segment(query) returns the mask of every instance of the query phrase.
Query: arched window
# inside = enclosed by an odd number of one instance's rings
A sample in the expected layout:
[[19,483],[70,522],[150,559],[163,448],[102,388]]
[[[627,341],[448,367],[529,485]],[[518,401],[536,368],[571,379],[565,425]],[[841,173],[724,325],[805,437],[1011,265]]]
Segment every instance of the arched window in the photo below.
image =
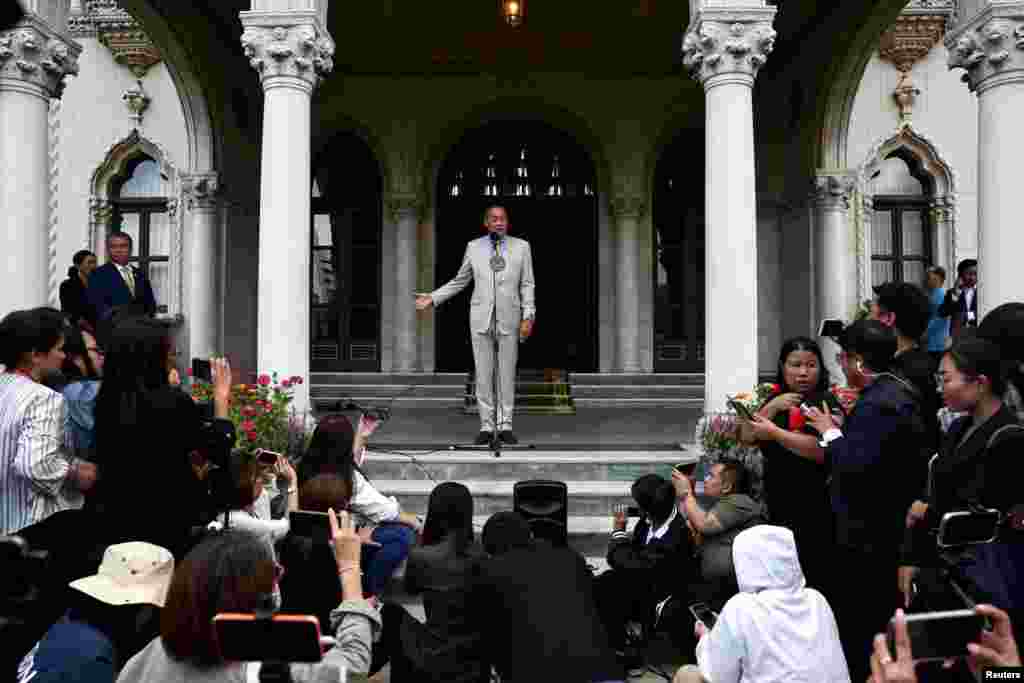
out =
[[162,177],[158,162],[148,155],[140,154],[124,164],[124,173],[112,180],[109,194],[113,211],[110,232],[119,231],[129,234],[133,238],[134,248],[131,260],[149,277],[158,306],[158,313],[166,313],[170,281],[170,260],[172,223],[168,211],[168,201],[164,193],[167,179]]
[[871,286],[889,281],[908,282],[921,285],[924,281],[926,270],[933,262],[930,217],[930,178],[916,167],[912,158],[908,161],[903,150],[897,150],[880,163],[876,174],[871,179],[871,191],[873,195],[873,213],[871,219]]

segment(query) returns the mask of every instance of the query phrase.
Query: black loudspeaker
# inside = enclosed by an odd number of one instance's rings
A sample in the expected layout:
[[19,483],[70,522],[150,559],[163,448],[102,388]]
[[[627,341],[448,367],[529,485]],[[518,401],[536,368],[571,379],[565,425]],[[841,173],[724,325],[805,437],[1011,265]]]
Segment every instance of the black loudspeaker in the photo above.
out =
[[543,539],[558,547],[568,546],[568,491],[565,482],[546,480],[519,481],[513,486],[513,510],[527,520],[535,538]]

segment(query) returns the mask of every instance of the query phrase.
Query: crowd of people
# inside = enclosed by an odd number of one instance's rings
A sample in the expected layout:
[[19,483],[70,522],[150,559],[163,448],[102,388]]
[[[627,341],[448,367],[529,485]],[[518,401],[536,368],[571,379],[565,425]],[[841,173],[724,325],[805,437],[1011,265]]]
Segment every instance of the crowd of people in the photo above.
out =
[[[225,423],[234,373],[225,359],[212,359],[212,403],[202,406],[178,386],[167,328],[133,306],[107,314],[98,332],[94,316],[42,308],[9,313],[0,323],[0,534],[49,554],[45,569],[14,583],[38,589],[5,601],[4,637],[21,681],[247,681],[252,664],[234,661],[219,640],[213,617],[223,613],[311,615],[334,640],[319,663],[290,665],[291,680],[328,681],[390,668],[391,681],[534,681],[622,682],[641,663],[643,642],[659,630],[696,662],[675,672],[676,683],[911,681],[969,680],[987,665],[1021,666],[1014,629],[1023,624],[1024,510],[1020,493],[1024,375],[1024,304],[1004,304],[977,321],[976,264],[964,262],[955,289],[941,295],[942,269],[928,271],[932,295],[911,284],[890,282],[876,287],[869,317],[846,326],[836,340],[845,385],[858,395],[852,406],[838,399],[820,344],[804,336],[785,341],[778,356],[777,393],[741,424],[736,438],[760,449],[764,468],[758,491],[743,461],[714,461],[698,483],[690,473],[644,474],[630,488],[641,518],[630,530],[624,510],[614,512],[607,556],[609,569],[597,575],[571,547],[535,539],[529,522],[513,511],[495,513],[476,534],[471,493],[462,483],[445,482],[430,492],[425,521],[376,489],[366,445],[377,425],[370,417],[323,416],[302,457],[266,459],[232,451]],[[904,614],[967,607],[988,619],[993,627],[946,665],[915,666]],[[935,540],[947,512],[996,510],[1002,522],[994,542],[950,551]],[[423,596],[425,623],[388,598],[391,579],[404,562],[404,590]],[[85,291],[62,287],[62,301],[89,301],[95,258],[79,254],[73,275]],[[325,513],[330,531],[293,530],[290,512]],[[713,624],[688,608],[697,603],[717,616]],[[876,637],[891,623],[895,648]],[[115,271],[134,291],[143,282]],[[941,326],[943,316],[958,320],[951,331]]]

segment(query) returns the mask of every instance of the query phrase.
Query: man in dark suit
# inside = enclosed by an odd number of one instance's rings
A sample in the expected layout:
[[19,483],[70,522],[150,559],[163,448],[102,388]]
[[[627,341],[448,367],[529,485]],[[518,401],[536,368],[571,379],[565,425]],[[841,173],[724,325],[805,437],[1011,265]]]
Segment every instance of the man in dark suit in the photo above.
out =
[[976,327],[978,323],[977,310],[977,261],[973,259],[963,259],[957,267],[958,279],[956,286],[947,291],[945,298],[939,309],[938,316],[951,318],[951,336],[955,338],[964,327]]
[[501,511],[490,518],[483,529],[483,545],[490,557],[479,564],[471,583],[469,604],[473,622],[482,636],[486,661],[492,662],[503,683],[534,683],[538,681],[558,681],[566,683],[589,683],[623,681],[623,672],[610,647],[593,599],[593,579],[583,558],[571,549],[533,540],[529,526],[518,513]]
[[639,508],[641,517],[631,534],[627,532],[625,515],[619,512],[613,520],[614,529],[610,542],[607,557],[610,568],[595,579],[595,596],[612,648],[623,653],[623,662],[628,665],[636,665],[636,653],[626,651],[626,623],[631,620],[649,626],[654,623],[657,604],[670,596],[683,594],[694,575],[693,547],[683,516],[677,513],[675,492],[671,483],[655,473],[641,476],[632,486],[631,493]]
[[92,272],[89,282],[87,296],[95,317],[95,322],[100,324],[107,323],[115,312],[142,314],[152,317],[157,309],[154,294],[146,273],[130,264],[133,247],[133,240],[129,234],[121,232],[114,232],[109,235],[106,242],[110,261]]

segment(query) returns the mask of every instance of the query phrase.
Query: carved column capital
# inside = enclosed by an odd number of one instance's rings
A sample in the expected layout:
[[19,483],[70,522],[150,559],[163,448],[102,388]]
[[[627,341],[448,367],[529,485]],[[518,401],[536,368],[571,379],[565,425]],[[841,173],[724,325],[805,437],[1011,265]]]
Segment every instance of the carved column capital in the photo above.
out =
[[844,173],[824,173],[816,176],[812,183],[811,200],[816,208],[831,210],[848,210],[851,196],[855,186],[855,179],[853,175]]
[[80,45],[57,32],[36,15],[29,13],[15,28],[0,33],[0,89],[19,87],[18,83],[41,88],[48,98],[60,98],[64,89],[64,77],[78,74],[78,58],[82,50]]
[[242,47],[251,64],[260,75],[261,81],[266,88],[269,79],[276,77],[288,77],[300,79],[314,89],[333,69],[334,42],[314,10],[293,10],[283,12],[249,11],[239,13],[245,30],[241,37]]
[[221,188],[218,173],[196,173],[182,176],[182,189],[190,210],[194,209],[209,210],[216,208],[221,194]]
[[684,65],[692,76],[706,86],[709,79],[715,76],[727,74],[737,74],[754,78],[773,50],[776,33],[771,25],[777,8],[765,6],[750,8],[713,7],[700,9],[684,38],[682,49]]
[[409,218],[418,219],[423,206],[423,202],[419,196],[414,194],[393,193],[386,196],[384,201],[386,209],[393,220],[398,221]]
[[643,196],[614,196],[610,202],[610,207],[612,215],[617,218],[629,218],[638,220],[645,215],[647,208]]
[[946,196],[944,197],[937,197],[932,200],[930,208],[933,219],[937,223],[947,223],[956,219],[956,205],[955,200],[951,197]]
[[1024,82],[1024,1],[1010,4],[990,5],[947,36],[945,43],[949,50],[948,65],[950,69],[959,68],[966,70],[961,79],[967,83],[972,91],[981,91],[989,87],[1010,81]]

